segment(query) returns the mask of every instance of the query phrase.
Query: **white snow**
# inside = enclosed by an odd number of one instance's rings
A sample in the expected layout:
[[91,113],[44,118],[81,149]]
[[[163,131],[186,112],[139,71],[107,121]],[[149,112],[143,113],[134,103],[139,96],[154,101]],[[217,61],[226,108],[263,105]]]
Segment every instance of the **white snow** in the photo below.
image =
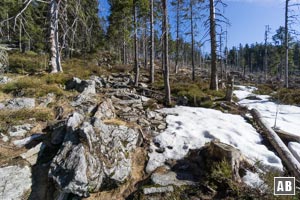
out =
[[[250,109],[254,108],[258,110],[261,114],[270,127],[274,127],[275,123],[276,114],[277,110],[278,112],[276,123],[276,127],[282,130],[295,135],[300,135],[300,107],[289,105],[276,104],[270,100],[270,96],[266,95],[257,95],[252,93],[258,88],[253,87],[241,86],[237,86],[239,89],[234,91],[234,94],[240,99],[239,104],[247,106]],[[294,142],[289,142],[288,147],[297,160],[300,162],[300,143]],[[255,96],[261,100],[250,100],[245,98],[251,96]]]
[[264,166],[282,170],[283,168],[281,161],[272,151],[270,151],[261,143],[262,139],[259,133],[239,115],[226,114],[216,110],[211,109],[188,107],[178,106],[180,107],[162,109],[161,111],[169,114],[166,119],[168,124],[167,129],[162,133],[156,137],[154,143],[159,143],[161,148],[162,146],[166,150],[162,153],[158,153],[154,150],[158,148],[154,144],[150,144],[153,151],[149,155],[149,161],[146,170],[149,172],[162,165],[168,159],[181,159],[188,153],[189,149],[194,149],[202,147],[205,143],[217,138],[222,142],[233,146],[241,150],[242,154],[251,162],[260,161]]
[[[239,104],[246,106],[250,109],[254,108],[258,110],[269,125],[269,126],[274,127],[276,114],[278,108],[278,113],[277,118],[276,127],[289,133],[297,135],[300,135],[300,107],[289,105],[279,105],[274,102],[270,101],[270,96],[266,95],[257,95],[252,93],[257,88],[246,86],[236,86],[240,89],[234,91],[234,95],[235,94],[239,100],[240,98]],[[261,100],[250,100],[245,98],[251,96],[255,96]]]
[[300,143],[294,142],[289,142],[288,147],[291,152],[300,163]]
[[242,181],[249,186],[253,188],[258,188],[263,191],[263,190],[267,189],[267,187],[264,183],[264,181],[259,177],[258,173],[254,173],[250,171],[246,171],[246,175],[242,178]]

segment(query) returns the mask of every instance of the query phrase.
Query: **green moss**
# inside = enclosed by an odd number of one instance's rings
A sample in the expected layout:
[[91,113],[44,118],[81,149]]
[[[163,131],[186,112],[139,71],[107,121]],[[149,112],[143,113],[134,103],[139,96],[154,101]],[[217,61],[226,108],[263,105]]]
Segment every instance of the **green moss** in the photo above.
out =
[[13,73],[18,73],[22,74],[33,73],[44,71],[48,68],[48,56],[44,55],[39,55],[33,52],[29,52],[25,53],[13,53],[9,55],[9,71]]
[[231,179],[232,177],[232,172],[230,164],[225,160],[221,160],[223,161],[216,163],[212,166],[211,173],[211,178],[214,179],[218,180]]
[[48,84],[46,80],[33,76],[29,76],[31,77],[23,77],[16,80],[0,86],[0,91],[4,92],[5,93],[10,93],[17,96],[37,97],[41,97],[46,95],[49,93],[53,93],[57,96],[62,96],[67,94],[67,92],[65,91],[56,84]]

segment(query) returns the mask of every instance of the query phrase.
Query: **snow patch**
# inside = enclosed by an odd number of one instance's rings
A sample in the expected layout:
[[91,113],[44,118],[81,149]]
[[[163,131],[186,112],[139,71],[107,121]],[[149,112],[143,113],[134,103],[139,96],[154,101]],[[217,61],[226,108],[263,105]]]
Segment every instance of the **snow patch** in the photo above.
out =
[[[216,138],[222,142],[233,146],[240,150],[245,157],[254,164],[257,160],[259,162],[267,167],[274,168],[282,171],[283,167],[280,159],[273,152],[268,150],[262,143],[262,138],[250,124],[245,121],[245,119],[238,115],[226,114],[216,110],[211,109],[188,107],[181,106],[173,108],[166,108],[159,111],[169,114],[166,119],[168,124],[167,130],[155,137],[155,141],[151,145],[152,153],[149,154],[149,161],[146,170],[149,172],[164,164],[167,159],[181,159],[187,154],[190,149],[195,149],[200,148],[209,142]],[[156,152],[158,146],[165,149],[162,153]]]
[[289,142],[288,145],[288,147],[291,152],[300,163],[300,143],[294,142]]
[[253,188],[259,188],[257,189],[263,190],[267,189],[267,186],[265,185],[263,179],[262,181],[258,174],[259,173],[254,173],[250,171],[248,171],[247,169],[246,174],[242,179],[243,182],[247,185]]
[[[275,123],[276,113],[278,109],[277,119],[276,124],[276,128],[278,128],[292,134],[299,135],[300,125],[300,107],[289,105],[280,105],[270,100],[270,96],[266,95],[257,95],[252,93],[257,89],[255,87],[245,86],[237,86],[238,90],[235,90],[234,93],[240,100],[238,104],[246,106],[250,109],[254,108],[258,110],[269,125],[271,127],[273,127]],[[247,97],[255,95],[259,99],[254,100],[246,99]]]

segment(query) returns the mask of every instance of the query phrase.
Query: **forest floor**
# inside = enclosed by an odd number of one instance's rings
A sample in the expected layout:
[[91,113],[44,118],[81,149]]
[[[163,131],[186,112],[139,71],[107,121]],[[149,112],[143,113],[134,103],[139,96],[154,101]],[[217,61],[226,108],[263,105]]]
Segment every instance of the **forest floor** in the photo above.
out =
[[[163,81],[161,68],[156,67],[156,82],[152,85],[147,83],[148,79],[148,70],[141,68],[141,82],[147,85],[147,89],[155,94],[152,98],[158,103],[149,104],[147,107],[167,115],[166,119],[167,125],[166,129],[149,141],[148,161],[144,156],[141,160],[147,160],[148,165],[144,166],[146,171],[152,171],[157,167],[161,167],[170,159],[178,160],[184,158],[190,150],[202,148],[206,143],[217,139],[240,150],[253,166],[260,166],[261,171],[247,171],[242,180],[246,184],[241,186],[228,180],[226,172],[227,166],[219,165],[212,171],[217,174],[209,174],[206,180],[199,185],[208,184],[221,193],[225,191],[229,198],[245,198],[254,199],[262,194],[266,200],[272,198],[272,178],[279,173],[285,173],[284,168],[281,161],[260,135],[259,131],[253,126],[245,107],[252,108],[257,108],[268,121],[270,126],[274,125],[275,118],[277,112],[277,127],[288,132],[299,135],[300,125],[300,107],[282,104],[287,103],[299,105],[299,94],[297,89],[288,90],[278,89],[276,93],[270,85],[248,83],[241,80],[236,80],[245,86],[236,87],[234,100],[237,102],[228,103],[221,100],[225,95],[225,89],[214,91],[209,90],[209,79],[206,70],[198,74],[195,82],[190,79],[191,71],[183,68],[178,75],[171,73],[170,81],[175,108],[163,108]],[[63,65],[64,73],[56,74],[49,74],[45,72],[45,58],[32,55],[12,54],[10,60],[11,65],[10,73],[4,75],[11,80],[6,83],[0,85],[0,103],[21,97],[36,99],[37,107],[17,110],[0,109],[0,131],[2,140],[0,144],[0,166],[25,165],[24,161],[19,155],[28,151],[26,147],[18,148],[14,147],[19,144],[7,136],[13,126],[24,124],[36,124],[24,136],[31,136],[36,133],[42,133],[45,128],[59,117],[64,118],[74,111],[71,102],[79,95],[78,91],[65,89],[66,82],[74,77],[82,79],[88,79],[92,76],[98,76],[102,75],[109,76],[113,73],[118,74],[133,74],[132,66],[117,64],[112,56],[107,53],[101,53],[100,57],[94,57],[82,59],[72,59],[65,61]],[[184,106],[175,106],[183,96],[185,96],[188,103]],[[218,183],[215,187],[216,182],[225,177],[227,185],[224,189]],[[141,186],[130,198],[139,199]],[[178,189],[184,193],[194,193],[193,188]],[[294,151],[300,155],[300,151],[297,144],[291,144]],[[273,101],[277,99],[285,99],[279,105]],[[176,199],[185,199],[179,195]],[[139,171],[144,167],[138,165]],[[101,93],[97,98],[102,99]],[[18,136],[19,140],[25,137]],[[253,194],[247,195],[250,190]],[[143,176],[141,171],[139,178]],[[64,112],[60,113],[62,107]],[[232,194],[227,192],[233,190]]]

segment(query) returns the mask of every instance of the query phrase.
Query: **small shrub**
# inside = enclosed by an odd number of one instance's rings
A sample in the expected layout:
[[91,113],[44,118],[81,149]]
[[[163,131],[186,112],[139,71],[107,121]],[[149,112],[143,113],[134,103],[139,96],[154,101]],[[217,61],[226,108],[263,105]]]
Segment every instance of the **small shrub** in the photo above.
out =
[[264,84],[261,85],[258,85],[257,89],[258,87],[258,89],[254,91],[255,94],[264,95],[269,95],[273,92],[275,91],[272,89],[272,86]]
[[232,178],[232,172],[230,164],[225,160],[221,160],[223,161],[217,163],[212,166],[211,173],[211,178],[217,180],[227,180]]
[[292,89],[282,88],[277,91],[277,93],[273,94],[272,93],[272,97],[276,100],[277,100],[281,103],[293,105],[300,105],[300,89]]

